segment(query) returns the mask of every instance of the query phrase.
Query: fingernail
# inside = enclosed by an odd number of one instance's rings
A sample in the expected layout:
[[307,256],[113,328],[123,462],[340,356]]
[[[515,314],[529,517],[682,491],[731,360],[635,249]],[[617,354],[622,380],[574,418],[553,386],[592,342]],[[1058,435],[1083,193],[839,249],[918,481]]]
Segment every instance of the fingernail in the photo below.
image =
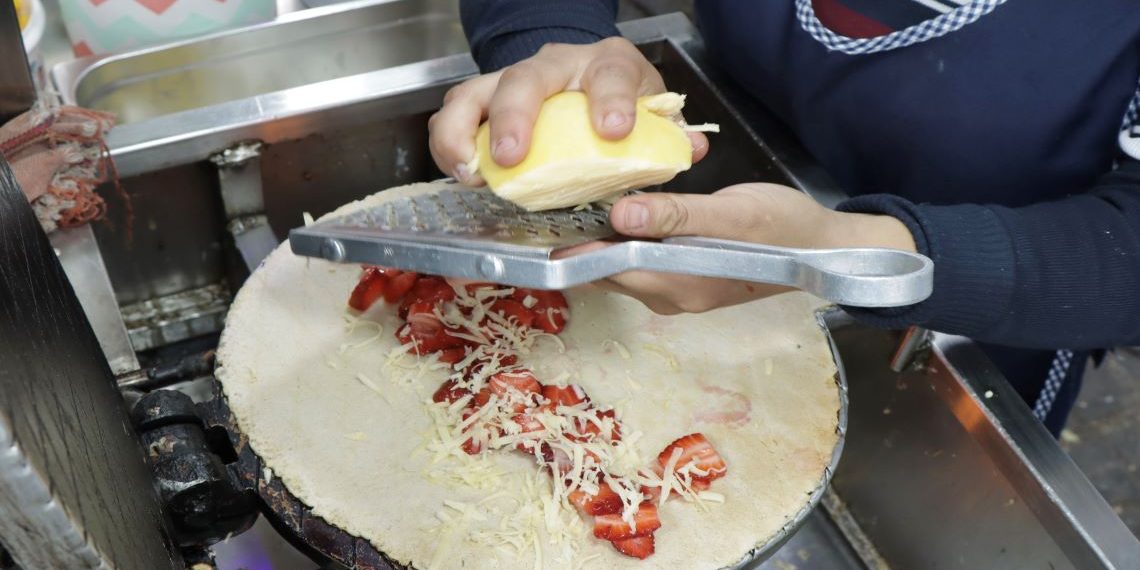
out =
[[650,211],[645,205],[638,203],[631,203],[626,206],[623,217],[624,225],[627,230],[639,231],[644,229],[648,226]]
[[609,128],[615,128],[621,126],[626,123],[626,118],[624,114],[614,111],[616,112],[610,112],[606,114],[603,120],[603,126]]
[[460,163],[454,168],[453,175],[456,180],[466,183],[468,181],[471,174],[470,170],[465,163]]
[[518,146],[517,140],[512,136],[504,136],[504,137],[497,139],[494,144],[492,151],[496,156],[500,156],[505,152],[512,150]]

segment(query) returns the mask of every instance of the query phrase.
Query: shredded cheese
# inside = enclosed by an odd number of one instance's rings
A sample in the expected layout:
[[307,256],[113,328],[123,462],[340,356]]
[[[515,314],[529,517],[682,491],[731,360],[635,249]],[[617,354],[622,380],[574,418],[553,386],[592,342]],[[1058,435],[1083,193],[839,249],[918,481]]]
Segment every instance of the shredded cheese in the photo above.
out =
[[664,348],[653,344],[643,344],[642,347],[646,350],[654,353],[662,357],[671,371],[680,371],[680,366],[675,356],[670,352]]

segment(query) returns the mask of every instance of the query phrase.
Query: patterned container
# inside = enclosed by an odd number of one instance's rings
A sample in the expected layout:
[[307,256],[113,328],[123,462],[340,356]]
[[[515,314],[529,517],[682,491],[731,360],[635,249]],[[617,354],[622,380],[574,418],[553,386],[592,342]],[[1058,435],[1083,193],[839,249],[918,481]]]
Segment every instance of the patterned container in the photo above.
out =
[[276,16],[276,0],[60,0],[62,15],[75,55],[82,56],[126,51],[147,46],[201,35],[225,29],[267,21]]

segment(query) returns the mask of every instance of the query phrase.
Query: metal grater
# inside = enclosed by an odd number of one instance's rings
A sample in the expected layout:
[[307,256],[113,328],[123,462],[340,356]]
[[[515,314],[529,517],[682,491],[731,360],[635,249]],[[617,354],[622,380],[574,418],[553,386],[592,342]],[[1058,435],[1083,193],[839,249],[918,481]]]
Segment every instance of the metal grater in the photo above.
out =
[[542,289],[565,289],[631,270],[644,270],[736,279],[795,287],[842,305],[869,307],[907,306],[926,299],[932,291],[933,263],[922,255],[897,250],[865,248],[823,250],[801,250],[698,237],[676,237],[658,241],[617,241],[606,247],[575,250],[574,246],[616,237],[605,208],[531,212],[496,197],[492,192],[451,183],[432,191],[389,200],[375,206],[290,231],[289,239],[294,254],[333,261],[389,266],[407,270]]
[[527,255],[548,255],[554,250],[611,237],[616,234],[608,221],[608,211],[595,207],[575,211],[565,210],[531,213],[486,191],[471,190],[456,184],[439,191],[386,202],[374,208],[356,212],[334,221],[335,226],[380,233],[388,236],[403,235],[415,240],[434,241],[443,245],[482,248],[498,251],[509,251]]

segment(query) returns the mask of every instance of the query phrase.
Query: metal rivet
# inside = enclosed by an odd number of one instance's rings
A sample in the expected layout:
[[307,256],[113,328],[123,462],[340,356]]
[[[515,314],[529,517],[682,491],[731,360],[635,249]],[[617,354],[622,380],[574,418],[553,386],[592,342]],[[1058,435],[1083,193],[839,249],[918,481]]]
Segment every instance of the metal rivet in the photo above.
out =
[[489,255],[482,258],[478,263],[477,270],[482,277],[493,280],[500,279],[505,269],[502,261],[499,257]]
[[343,243],[338,240],[331,238],[326,238],[322,244],[321,251],[321,255],[326,259],[330,261],[339,263],[345,261],[346,253]]

